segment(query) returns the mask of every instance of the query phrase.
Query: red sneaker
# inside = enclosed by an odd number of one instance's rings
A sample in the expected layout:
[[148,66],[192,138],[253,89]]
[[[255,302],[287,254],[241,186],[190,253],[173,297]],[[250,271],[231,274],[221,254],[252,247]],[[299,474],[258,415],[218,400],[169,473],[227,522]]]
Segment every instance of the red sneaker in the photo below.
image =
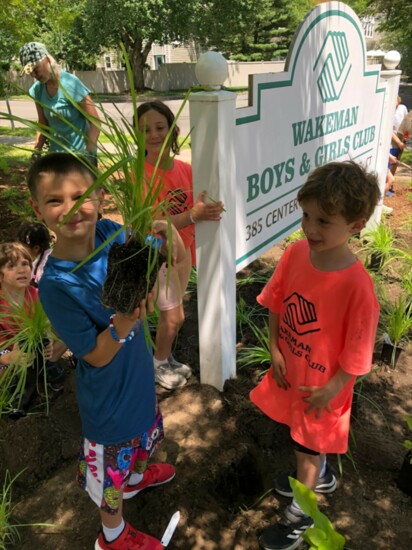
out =
[[125,522],[125,527],[120,536],[110,543],[106,541],[102,532],[100,532],[95,544],[95,550],[161,550],[164,548],[160,541],[148,535],[136,530],[127,522]]
[[171,481],[175,476],[175,467],[169,464],[152,464],[144,471],[143,478],[138,484],[132,485],[128,485],[124,488],[123,495],[123,499],[127,500],[133,497],[144,489],[157,486]]

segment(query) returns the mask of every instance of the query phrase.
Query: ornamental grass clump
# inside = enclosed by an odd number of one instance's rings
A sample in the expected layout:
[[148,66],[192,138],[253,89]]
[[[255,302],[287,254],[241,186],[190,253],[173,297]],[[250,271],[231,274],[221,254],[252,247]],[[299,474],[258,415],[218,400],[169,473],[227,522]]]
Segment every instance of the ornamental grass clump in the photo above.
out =
[[[47,384],[46,360],[44,356],[44,347],[51,341],[58,339],[53,333],[51,325],[43,309],[39,300],[33,300],[29,304],[26,302],[22,304],[13,303],[3,307],[3,311],[0,315],[0,324],[12,327],[14,335],[7,331],[0,333],[0,351],[11,349],[18,349],[19,353],[15,361],[10,364],[7,369],[3,370],[0,379],[0,414],[8,414],[12,410],[21,406],[27,384],[28,376],[36,379],[37,389],[44,393],[46,406],[46,414],[49,414],[49,404]],[[35,369],[35,373],[29,369]]]
[[365,265],[368,269],[376,271],[381,271],[395,259],[403,257],[404,253],[401,249],[395,246],[395,239],[392,229],[384,222],[376,224],[372,227],[365,230],[362,235],[363,244],[359,252],[366,254]]

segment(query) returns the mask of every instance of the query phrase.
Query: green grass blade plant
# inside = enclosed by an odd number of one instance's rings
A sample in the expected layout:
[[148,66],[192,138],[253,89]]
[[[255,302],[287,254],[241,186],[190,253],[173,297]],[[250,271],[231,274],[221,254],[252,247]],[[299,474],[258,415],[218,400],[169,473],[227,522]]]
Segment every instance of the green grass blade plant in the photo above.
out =
[[10,545],[16,543],[19,538],[17,526],[11,523],[11,516],[13,511],[12,502],[12,485],[19,474],[12,478],[8,470],[6,470],[5,477],[0,495],[0,550],[5,550]]
[[245,276],[242,273],[242,276],[237,275],[236,284],[237,288],[241,288],[244,286],[249,286],[253,284],[260,285],[258,284],[265,285],[268,280],[268,276],[264,274],[252,273]]
[[410,333],[412,329],[412,311],[410,307],[408,307],[410,298],[401,294],[393,301],[382,295],[380,303],[381,305],[381,309],[380,330],[389,337],[390,342],[394,347],[407,343],[410,339]]
[[403,251],[399,248],[395,246],[395,238],[392,229],[384,222],[375,224],[373,227],[366,229],[362,235],[363,244],[359,251],[361,253],[365,253],[365,266],[370,269],[378,270],[382,270],[395,259],[402,257]]
[[266,322],[262,328],[252,322],[250,326],[256,341],[256,345],[239,349],[239,360],[240,368],[256,367],[257,365],[266,366],[266,370],[262,374],[262,375],[267,371],[271,363],[271,359],[269,343],[270,342],[269,333],[269,328]]
[[24,470],[20,472],[12,478],[10,472],[6,469],[3,486],[0,492],[0,550],[6,550],[12,546],[17,549],[16,543],[21,540],[19,530],[24,527],[45,527],[63,530],[68,528],[64,526],[51,524],[47,523],[17,524],[12,523],[13,508],[12,501],[12,486],[16,479],[22,474]]
[[334,529],[329,519],[319,510],[315,493],[297,480],[289,476],[289,481],[292,488],[294,498],[304,513],[311,517],[315,525],[307,529],[302,537],[310,546],[310,549],[327,550],[343,550],[345,545],[345,540],[343,536]]
[[263,315],[262,308],[256,306],[252,306],[248,305],[244,299],[240,296],[236,304],[236,323],[240,333],[242,340],[244,335],[244,329],[250,326],[255,325],[254,320],[257,317]]
[[34,300],[29,303],[21,304],[13,303],[8,306],[4,306],[3,311],[0,315],[0,322],[13,329],[14,334],[6,331],[1,336],[0,350],[16,348],[20,351],[16,361],[10,364],[0,379],[0,414],[9,412],[15,399],[20,402],[26,385],[27,369],[32,367],[35,358],[42,363],[37,365],[38,372],[42,374],[42,384],[46,402],[46,413],[49,413],[49,404],[44,354],[44,346],[50,341],[58,339],[52,332],[51,325],[43,309],[39,300]]

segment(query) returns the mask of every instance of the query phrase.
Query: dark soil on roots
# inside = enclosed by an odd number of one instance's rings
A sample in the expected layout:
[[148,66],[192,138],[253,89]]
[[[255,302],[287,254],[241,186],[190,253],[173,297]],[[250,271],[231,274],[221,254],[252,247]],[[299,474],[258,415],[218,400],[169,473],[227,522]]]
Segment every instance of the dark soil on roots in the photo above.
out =
[[108,260],[108,269],[102,292],[101,301],[105,307],[112,308],[117,312],[129,314],[134,310],[147,295],[154,285],[162,258],[154,249],[147,245],[143,247],[138,241],[130,239],[126,244],[114,243],[109,251]]

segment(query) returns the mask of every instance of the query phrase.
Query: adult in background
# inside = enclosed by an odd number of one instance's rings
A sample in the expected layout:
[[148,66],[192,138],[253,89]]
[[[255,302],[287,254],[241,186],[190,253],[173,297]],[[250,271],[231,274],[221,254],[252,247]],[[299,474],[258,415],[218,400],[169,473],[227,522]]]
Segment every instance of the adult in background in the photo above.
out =
[[[64,151],[68,150],[91,156],[96,165],[97,141],[100,131],[96,125],[89,122],[81,110],[97,120],[100,119],[93,101],[90,96],[90,90],[75,76],[63,70],[49,53],[43,44],[36,42],[28,42],[20,50],[20,59],[23,69],[23,73],[31,75],[36,81],[29,90],[29,95],[35,99],[38,116],[38,123],[50,127],[55,139],[51,138],[49,148],[50,152]],[[39,155],[46,141],[45,135],[37,131],[34,156]],[[70,97],[74,103],[70,102]]]
[[[394,156],[397,160],[393,163],[389,162],[389,169],[392,175],[394,176],[405,146],[406,138],[408,137],[399,131],[402,122],[408,113],[408,109],[402,102],[401,96],[397,95],[397,103],[393,123],[393,130],[391,140],[391,144],[390,155]],[[392,196],[394,192],[393,184],[385,196]]]

